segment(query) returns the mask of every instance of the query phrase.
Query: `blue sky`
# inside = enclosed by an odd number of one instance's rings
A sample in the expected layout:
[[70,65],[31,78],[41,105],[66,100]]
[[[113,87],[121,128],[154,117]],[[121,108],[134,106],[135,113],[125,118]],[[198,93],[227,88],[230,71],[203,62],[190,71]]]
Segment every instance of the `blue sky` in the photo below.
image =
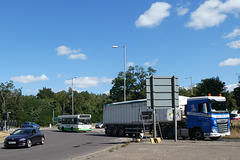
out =
[[71,78],[77,77],[74,81],[74,89],[78,91],[87,91],[91,93],[101,94],[109,92],[112,86],[111,82],[124,67],[123,48],[112,48],[113,45],[126,46],[126,61],[128,65],[139,65],[146,69],[150,66],[157,70],[156,76],[178,76],[180,86],[190,87],[190,80],[185,77],[192,77],[193,84],[197,84],[203,79],[219,76],[220,80],[226,83],[230,90],[237,85],[240,62],[240,0],[200,0],[196,1],[186,0],[165,0],[161,1],[145,0],[41,0],[28,1],[16,0],[1,0],[0,5],[0,34],[1,72],[0,79],[2,83],[13,79],[16,88],[22,88],[24,95],[37,94],[39,89],[44,87],[51,88],[55,92],[66,90],[71,86]]

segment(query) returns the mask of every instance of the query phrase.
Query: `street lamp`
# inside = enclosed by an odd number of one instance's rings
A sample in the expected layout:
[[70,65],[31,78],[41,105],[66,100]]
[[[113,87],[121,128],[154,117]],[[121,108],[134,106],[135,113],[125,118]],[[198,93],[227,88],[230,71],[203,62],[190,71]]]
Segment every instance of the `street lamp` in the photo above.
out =
[[187,77],[184,79],[190,79],[191,81],[191,95],[193,95],[193,90],[192,81],[192,77]]
[[73,99],[74,95],[73,88],[73,79],[77,78],[78,77],[74,77],[68,80],[72,80],[72,115],[74,115],[74,103]]
[[112,48],[124,48],[124,101],[126,101],[126,46],[112,46]]

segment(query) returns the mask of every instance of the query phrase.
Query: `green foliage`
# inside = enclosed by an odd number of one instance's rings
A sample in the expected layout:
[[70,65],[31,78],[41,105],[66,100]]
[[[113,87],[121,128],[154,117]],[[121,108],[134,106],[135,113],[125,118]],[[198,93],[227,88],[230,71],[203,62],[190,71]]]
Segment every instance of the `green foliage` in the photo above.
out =
[[213,96],[217,96],[222,93],[222,92],[226,90],[225,87],[225,82],[223,82],[218,78],[220,77],[212,77],[214,78],[210,78],[201,80],[201,83],[198,83],[196,87],[197,89],[197,96],[206,96],[210,93]]
[[[129,100],[143,99],[146,98],[146,76],[154,75],[153,74],[157,71],[152,68],[150,66],[146,72],[143,67],[139,67],[137,64],[135,67],[131,66],[128,69],[126,73],[126,99]],[[119,72],[118,76],[112,81],[113,86],[111,90],[110,91],[110,97],[114,102],[119,101],[123,101],[124,83],[124,74],[123,72]]]
[[238,109],[237,105],[236,100],[234,97],[234,96],[233,92],[231,92],[225,91],[227,92],[223,92],[222,94],[226,99],[228,108],[230,112],[235,109]]
[[[233,97],[236,101],[237,106],[239,106],[240,108],[240,86],[236,88],[235,88],[233,92]],[[239,107],[238,109],[240,109]]]

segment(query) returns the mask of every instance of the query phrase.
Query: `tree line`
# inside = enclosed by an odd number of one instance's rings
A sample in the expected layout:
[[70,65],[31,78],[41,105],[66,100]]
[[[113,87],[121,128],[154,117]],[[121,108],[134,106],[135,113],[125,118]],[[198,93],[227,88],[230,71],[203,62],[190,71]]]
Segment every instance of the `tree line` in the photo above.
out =
[[[3,113],[10,112],[11,119],[17,120],[19,125],[23,122],[30,121],[36,122],[42,126],[46,126],[52,123],[53,110],[55,116],[72,113],[72,89],[70,88],[66,91],[62,91],[55,93],[49,88],[44,87],[38,91],[37,95],[22,95],[22,88],[15,88],[13,80],[8,82],[2,82],[0,86],[0,120],[2,119]],[[115,102],[123,101],[124,83],[124,72],[119,72],[116,78],[112,82],[113,85],[109,94],[96,94],[87,92],[87,91],[78,93],[77,91],[74,91],[74,114],[78,114],[82,113],[87,114],[92,114],[92,122],[98,122],[102,120],[103,110],[103,105]],[[210,92],[212,96],[217,96],[221,94],[226,97],[228,106],[230,111],[234,109],[240,109],[240,85],[231,92],[227,91],[226,88],[225,83],[220,80],[219,77],[211,77],[213,78],[204,79],[199,83],[197,83],[194,87],[190,88],[179,87],[179,95],[191,97],[198,96],[207,96]],[[143,67],[137,66],[130,66],[126,72],[126,100],[146,99],[146,76],[150,76],[155,74],[156,70],[150,67],[146,71]]]

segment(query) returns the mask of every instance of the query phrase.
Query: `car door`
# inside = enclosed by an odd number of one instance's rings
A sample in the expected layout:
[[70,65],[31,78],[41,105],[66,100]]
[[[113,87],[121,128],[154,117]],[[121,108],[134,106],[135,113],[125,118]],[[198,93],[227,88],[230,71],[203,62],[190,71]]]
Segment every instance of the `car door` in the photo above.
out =
[[37,139],[36,137],[37,140],[37,143],[41,143],[42,139],[42,134],[40,130],[36,129],[37,134],[36,135]]
[[31,136],[32,144],[34,144],[38,143],[38,138],[37,134],[36,129],[33,129],[31,133]]

